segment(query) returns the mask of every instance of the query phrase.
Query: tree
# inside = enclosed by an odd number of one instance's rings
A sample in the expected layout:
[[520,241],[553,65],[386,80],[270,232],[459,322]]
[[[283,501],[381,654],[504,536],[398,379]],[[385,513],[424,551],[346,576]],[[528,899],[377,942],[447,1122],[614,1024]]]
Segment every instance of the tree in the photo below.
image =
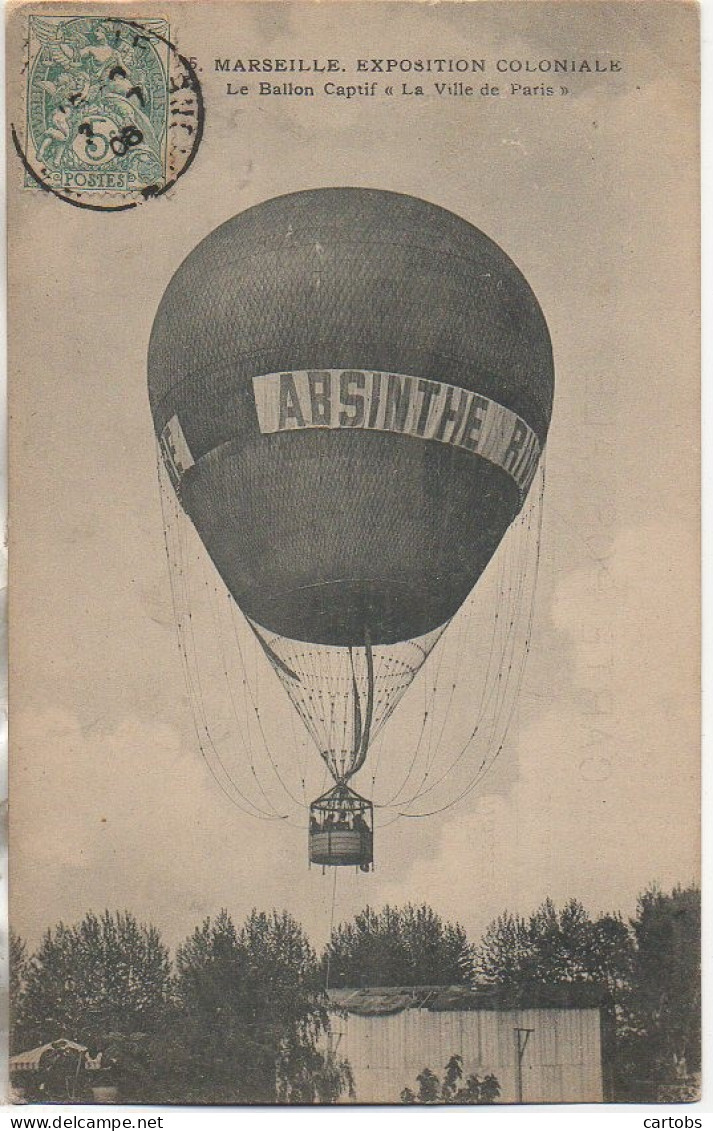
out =
[[26,949],[26,942],[11,928],[9,934],[9,1003],[10,1007],[9,1028],[10,1053],[21,1051],[23,1040],[23,1033],[21,1023],[22,1000],[28,963]]
[[197,1084],[212,1102],[332,1102],[353,1085],[348,1066],[331,1054],[328,1045],[329,1022],[326,997],[316,956],[298,923],[288,914],[252,912],[239,933],[225,910],[213,921],[207,918],[180,947],[177,956],[177,988],[181,1011],[180,1029],[191,1066],[192,1094],[195,1103]]
[[418,1091],[414,1092],[411,1088],[405,1087],[401,1093],[401,1101],[405,1104],[469,1104],[482,1105],[494,1103],[500,1094],[500,1087],[496,1077],[490,1073],[481,1080],[476,1074],[471,1074],[462,1084],[463,1074],[463,1060],[459,1054],[454,1054],[445,1066],[443,1081],[429,1068],[425,1067],[417,1077]]
[[629,980],[633,958],[632,938],[627,927],[620,916],[606,915],[593,921],[580,902],[572,899],[559,911],[549,898],[527,919],[506,912],[490,924],[480,945],[471,954],[471,973],[476,983],[515,988],[537,985],[591,982],[606,986],[612,994],[620,993]]
[[459,923],[446,923],[428,905],[414,906],[409,904],[402,908],[384,907],[379,913],[368,906],[349,923],[341,924],[333,930],[322,960],[324,972],[329,974],[329,986],[451,985],[468,982],[468,974],[463,962],[468,950],[467,936]]
[[158,1030],[164,1021],[171,995],[171,971],[168,954],[156,929],[139,923],[128,913],[105,911],[101,917],[89,912],[80,923],[72,927],[61,924],[47,931],[36,954],[27,963],[24,990],[21,997],[18,1022],[26,1041],[37,1044],[66,1037],[91,1045],[104,1033],[112,1031],[123,1033]]
[[663,1098],[662,1089],[683,1089],[678,1096],[671,1094],[667,1098],[693,1098],[687,1081],[690,1073],[698,1073],[701,1062],[701,905],[699,888],[678,886],[668,895],[654,885],[642,893],[638,899],[636,916],[631,922],[635,943],[634,962],[620,1026],[620,1051],[617,1077],[620,1089],[625,1097],[655,1101]]
[[470,957],[472,977],[477,982],[515,989],[562,983],[594,982],[607,987],[612,1005],[608,1020],[615,1032],[615,1046],[608,1054],[616,1099],[637,1102],[695,1098],[696,1086],[689,1077],[700,1069],[700,889],[677,887],[669,895],[652,886],[639,896],[636,917],[626,924],[620,916],[605,915],[593,921],[578,901],[570,900],[560,912],[549,899],[528,919],[507,912],[492,923]]

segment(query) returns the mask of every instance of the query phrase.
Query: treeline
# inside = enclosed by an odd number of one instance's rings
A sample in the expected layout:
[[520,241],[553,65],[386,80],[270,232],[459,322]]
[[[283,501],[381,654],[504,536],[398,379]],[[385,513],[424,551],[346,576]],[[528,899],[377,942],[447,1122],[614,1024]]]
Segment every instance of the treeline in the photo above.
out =
[[156,928],[139,923],[130,913],[87,914],[79,924],[49,928],[33,955],[19,936],[11,935],[11,1052],[16,1052],[65,1037],[87,1046],[126,1100],[179,1103],[334,1102],[349,1095],[353,1087],[349,1065],[330,1050],[326,986],[473,985],[518,992],[565,983],[590,983],[605,988],[615,1043],[609,1066],[615,1097],[621,1101],[684,1098],[687,1083],[700,1069],[700,892],[696,887],[676,888],[667,894],[653,887],[641,894],[634,919],[609,914],[593,919],[576,899],[558,908],[548,899],[530,918],[504,912],[474,945],[460,924],[445,922],[428,905],[367,909],[335,928],[321,956],[316,953],[299,923],[287,913],[253,911],[239,928],[225,910],[201,923],[171,957]]
[[[239,930],[225,910],[203,922],[178,948],[173,962],[155,927],[140,924],[131,914],[104,912],[100,917],[90,912],[75,926],[60,925],[47,931],[36,953],[28,958],[23,940],[11,936],[11,1053],[66,1037],[87,1047],[92,1059],[101,1053],[102,1083],[116,1087],[123,1102],[207,1104],[333,1102],[352,1087],[349,1066],[331,1053],[324,1038],[330,1029],[321,965],[301,926],[287,913],[253,911]],[[63,1090],[71,1055],[59,1059],[50,1084],[53,1099],[68,1098]]]

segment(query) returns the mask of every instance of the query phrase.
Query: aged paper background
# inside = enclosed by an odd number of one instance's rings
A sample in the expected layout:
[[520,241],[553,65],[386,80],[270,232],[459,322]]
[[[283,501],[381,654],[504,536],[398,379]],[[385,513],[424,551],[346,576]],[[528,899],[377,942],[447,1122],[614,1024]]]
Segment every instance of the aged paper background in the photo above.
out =
[[[352,184],[406,192],[444,206],[482,228],[514,258],[540,299],[553,339],[557,382],[548,453],[541,568],[532,651],[508,745],[481,787],[457,808],[420,822],[401,821],[380,833],[376,873],[340,876],[338,915],[344,919],[369,903],[421,901],[462,922],[475,939],[504,907],[529,912],[544,898],[579,897],[591,911],[633,911],[637,893],[654,880],[666,888],[698,876],[698,436],[697,17],[693,6],[648,4],[151,3],[120,5],[126,18],[165,14],[180,50],[198,60],[208,116],[196,163],[168,195],[122,215],[81,211],[23,184],[21,166],[9,152],[11,439],[11,922],[34,945],[48,924],[79,919],[88,908],[125,907],[156,924],[172,946],[222,905],[240,920],[253,906],[289,908],[319,945],[328,935],[331,882],[306,866],[305,828],[254,824],[225,801],[198,754],[175,641],[146,387],[146,350],[153,317],[169,278],[197,242],[226,218],[269,197],[305,188]],[[230,96],[213,60],[226,57],[436,57],[620,59],[619,73],[568,75],[566,97],[310,99]],[[22,122],[25,75],[21,74],[26,13],[58,10],[35,4],[11,12],[8,34],[9,120]],[[273,728],[290,742],[289,704],[276,685]],[[408,734],[409,699],[391,737]]]

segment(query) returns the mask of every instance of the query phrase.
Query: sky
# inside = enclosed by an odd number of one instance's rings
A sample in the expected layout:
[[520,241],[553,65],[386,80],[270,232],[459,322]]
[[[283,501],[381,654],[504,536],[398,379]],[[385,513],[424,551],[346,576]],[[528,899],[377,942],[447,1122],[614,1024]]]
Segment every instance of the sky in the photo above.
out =
[[[240,922],[252,908],[288,908],[321,946],[332,918],[332,877],[307,868],[305,828],[251,821],[224,798],[199,755],[176,642],[146,387],[146,352],[153,316],[172,272],[205,234],[240,210],[283,192],[335,184],[364,185],[411,193],[448,208],[480,227],[511,255],[535,290],[550,327],[556,367],[555,407],[548,443],[540,567],[530,658],[506,745],[494,769],[462,804],[430,819],[401,821],[382,830],[372,876],[340,871],[334,915],[343,920],[368,903],[425,902],[464,925],[474,940],[503,909],[528,913],[544,898],[580,898],[591,911],[634,911],[637,893],[653,881],[669,888],[698,876],[698,262],[694,10],[687,6],[577,4],[562,22],[560,5],[389,5],[315,7],[280,4],[170,8],[173,39],[199,61],[207,110],[205,135],[195,165],[168,195],[125,214],[86,213],[20,186],[20,169],[11,167],[11,774],[11,923],[33,946],[51,923],[78,920],[87,909],[126,908],[158,926],[171,946],[223,906]],[[606,76],[572,76],[568,97],[412,101],[232,99],[212,61],[227,54],[257,56],[617,57],[623,70]],[[394,757],[405,758],[423,704],[414,686],[383,738]],[[276,683],[268,727],[290,757],[289,707]],[[10,104],[20,106],[20,78]],[[9,39],[22,33],[18,14]]]

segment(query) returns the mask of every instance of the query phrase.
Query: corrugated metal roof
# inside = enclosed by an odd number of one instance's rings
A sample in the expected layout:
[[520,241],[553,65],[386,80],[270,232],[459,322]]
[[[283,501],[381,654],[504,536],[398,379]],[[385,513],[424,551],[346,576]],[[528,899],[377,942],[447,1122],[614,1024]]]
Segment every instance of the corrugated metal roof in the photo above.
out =
[[409,1009],[426,1009],[432,1012],[492,1010],[499,1011],[517,1009],[572,1009],[595,1008],[608,1004],[610,997],[605,986],[589,983],[567,983],[548,985],[534,985],[513,989],[505,989],[501,987],[435,986],[369,987],[332,989],[328,991],[330,1003],[338,1009],[364,1016],[387,1016]]

